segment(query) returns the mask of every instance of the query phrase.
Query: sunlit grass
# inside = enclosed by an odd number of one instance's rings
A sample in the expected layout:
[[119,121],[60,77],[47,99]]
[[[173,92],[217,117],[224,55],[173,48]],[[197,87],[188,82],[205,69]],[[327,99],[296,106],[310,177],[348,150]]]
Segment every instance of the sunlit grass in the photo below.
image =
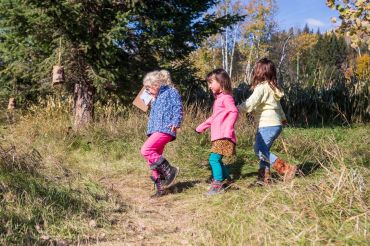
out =
[[[185,108],[185,120],[176,140],[168,144],[165,151],[166,158],[181,169],[178,182],[194,182],[194,186],[166,197],[166,203],[182,201],[173,216],[192,215],[192,224],[196,229],[196,233],[184,232],[189,244],[200,245],[339,245],[366,245],[369,239],[369,190],[368,186],[370,154],[369,149],[370,125],[359,125],[350,127],[306,128],[287,127],[272,148],[274,152],[294,165],[299,165],[306,173],[306,177],[298,177],[290,183],[277,182],[269,187],[253,187],[259,162],[253,153],[254,129],[247,121],[244,115],[240,116],[236,128],[238,140],[236,157],[225,159],[236,182],[225,194],[211,198],[204,196],[210,174],[207,161],[210,147],[209,134],[199,135],[194,132],[194,128],[209,115],[193,107]],[[108,217],[115,203],[106,197],[108,193],[98,181],[117,178],[121,182],[139,182],[143,177],[148,184],[149,171],[144,160],[140,155],[140,148],[145,140],[147,115],[131,108],[126,108],[109,104],[105,106],[98,105],[96,122],[81,132],[74,132],[71,127],[70,102],[60,102],[50,99],[42,107],[34,107],[30,113],[20,115],[16,123],[4,126],[0,132],[9,144],[13,144],[26,152],[35,147],[43,158],[43,166],[38,177],[22,176],[23,184],[37,183],[38,193],[27,190],[25,197],[15,191],[17,174],[1,173],[2,184],[7,184],[9,197],[2,197],[2,204],[9,204],[14,201],[16,205],[11,208],[7,205],[3,211],[4,219],[2,230],[7,234],[7,228],[24,228],[13,231],[12,237],[2,237],[0,243],[23,242],[30,239],[37,240],[44,234],[34,229],[34,222],[41,218],[50,218],[46,232],[53,239],[65,238],[74,241],[84,236],[93,234],[94,229],[88,226],[89,219]],[[126,233],[124,227],[109,226],[109,221],[103,219],[99,222],[108,235]],[[62,205],[75,198],[76,204],[73,210]],[[176,242],[176,237],[164,239],[167,243]],[[142,189],[152,189],[152,187],[141,184]],[[104,199],[94,200],[95,194]],[[121,215],[121,224],[126,219]],[[139,213],[134,209],[129,213]]]

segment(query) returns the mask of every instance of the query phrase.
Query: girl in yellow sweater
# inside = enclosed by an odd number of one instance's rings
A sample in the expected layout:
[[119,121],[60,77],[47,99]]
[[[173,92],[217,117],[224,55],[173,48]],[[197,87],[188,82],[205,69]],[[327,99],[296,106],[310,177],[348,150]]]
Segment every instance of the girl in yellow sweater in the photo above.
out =
[[266,58],[263,58],[256,63],[253,72],[252,85],[253,93],[248,99],[239,106],[239,110],[245,110],[249,113],[253,112],[253,116],[258,124],[258,128],[256,134],[256,139],[254,147],[255,152],[260,161],[260,166],[258,172],[258,176],[257,183],[263,185],[269,184],[271,182],[270,167],[274,168],[286,180],[292,179],[295,175],[297,168],[298,167],[290,165],[272,153],[270,151],[271,146],[282,130],[282,125],[286,124],[286,118],[281,106],[280,100],[284,94],[277,84],[276,68],[272,61]]

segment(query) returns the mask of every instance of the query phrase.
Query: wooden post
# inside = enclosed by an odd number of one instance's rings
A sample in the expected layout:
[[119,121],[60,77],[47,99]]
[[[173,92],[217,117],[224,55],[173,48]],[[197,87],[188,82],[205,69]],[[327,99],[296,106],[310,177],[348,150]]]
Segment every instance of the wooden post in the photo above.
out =
[[16,105],[16,99],[12,97],[9,99],[8,108],[8,110],[12,110],[15,109]]

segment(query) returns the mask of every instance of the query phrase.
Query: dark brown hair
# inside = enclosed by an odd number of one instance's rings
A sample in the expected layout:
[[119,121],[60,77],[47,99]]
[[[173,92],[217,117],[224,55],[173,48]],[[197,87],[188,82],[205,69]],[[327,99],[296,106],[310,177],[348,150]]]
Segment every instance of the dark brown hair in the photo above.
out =
[[232,91],[231,80],[228,74],[224,69],[218,68],[207,74],[206,79],[208,83],[209,83],[212,78],[216,78],[215,79],[220,85],[223,91],[227,93],[231,93]]
[[251,85],[253,89],[260,83],[267,81],[270,86],[272,89],[279,88],[277,82],[277,77],[276,68],[273,62],[270,60],[266,58],[261,58],[256,64],[253,70],[253,74],[252,83]]

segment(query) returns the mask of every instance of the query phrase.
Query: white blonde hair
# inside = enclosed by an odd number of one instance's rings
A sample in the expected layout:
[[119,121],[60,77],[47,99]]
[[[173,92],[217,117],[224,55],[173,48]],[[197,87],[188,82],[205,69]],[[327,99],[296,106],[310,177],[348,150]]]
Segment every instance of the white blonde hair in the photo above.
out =
[[162,83],[162,85],[172,85],[171,75],[170,74],[168,70],[164,70],[164,69],[159,71],[159,77]]
[[165,85],[172,85],[172,82],[171,77],[169,71],[165,70],[159,70],[161,71],[156,70],[146,74],[143,80],[143,84],[146,85],[151,85],[156,84],[160,86]]

